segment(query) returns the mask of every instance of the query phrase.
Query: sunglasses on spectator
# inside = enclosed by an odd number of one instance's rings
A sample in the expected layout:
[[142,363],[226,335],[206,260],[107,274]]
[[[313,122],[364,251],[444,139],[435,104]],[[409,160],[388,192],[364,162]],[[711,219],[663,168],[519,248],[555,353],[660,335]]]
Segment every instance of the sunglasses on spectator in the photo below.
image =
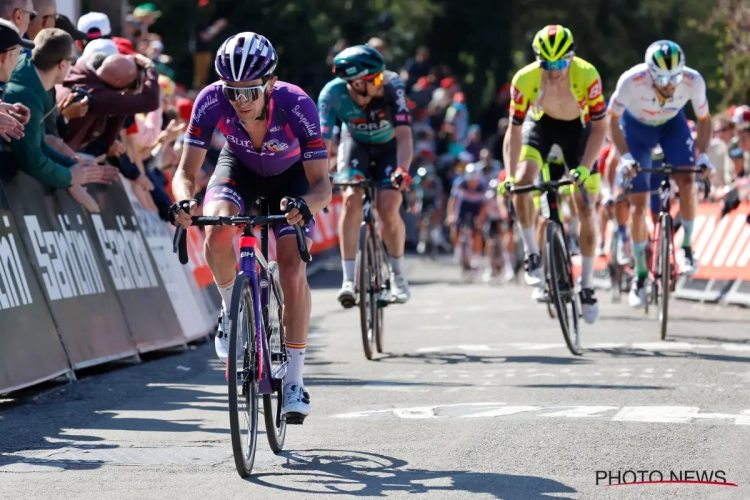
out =
[[572,60],[573,56],[566,56],[568,57],[554,61],[550,61],[543,59],[538,59],[541,69],[546,71],[555,70],[560,71],[568,68]]
[[22,9],[19,8],[18,11],[19,9],[22,13],[29,14],[30,18],[30,21],[34,21],[35,20],[37,16],[37,12],[32,10],[33,11],[29,11]]
[[364,81],[371,82],[373,85],[378,86],[382,85],[384,78],[384,72],[380,72],[373,75],[368,75],[360,79],[360,80]]
[[269,82],[267,82],[262,85],[247,87],[236,87],[228,86],[225,82],[223,85],[223,93],[227,100],[231,102],[235,102],[239,100],[240,96],[242,96],[249,102],[257,100],[260,96],[264,94],[267,88]]

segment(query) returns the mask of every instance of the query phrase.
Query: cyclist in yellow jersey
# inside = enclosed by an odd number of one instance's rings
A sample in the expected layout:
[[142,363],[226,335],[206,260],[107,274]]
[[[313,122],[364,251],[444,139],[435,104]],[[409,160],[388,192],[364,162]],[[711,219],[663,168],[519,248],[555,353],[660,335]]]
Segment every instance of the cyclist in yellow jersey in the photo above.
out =
[[[560,25],[549,25],[536,34],[532,44],[537,60],[517,72],[512,81],[510,111],[512,122],[505,137],[504,152],[511,182],[523,185],[534,182],[553,144],[558,144],[562,150],[567,168],[580,173],[590,198],[587,205],[579,189],[574,196],[579,218],[579,242],[582,259],[581,296],[583,319],[592,324],[598,317],[598,307],[593,288],[593,267],[596,243],[594,206],[599,189],[599,176],[596,166],[596,161],[606,133],[606,106],[602,91],[602,84],[597,69],[586,61],[575,56],[573,36],[570,30]],[[531,193],[514,195],[526,257],[526,283],[532,286],[544,287],[544,277],[541,267],[539,247],[535,235],[535,212]]]

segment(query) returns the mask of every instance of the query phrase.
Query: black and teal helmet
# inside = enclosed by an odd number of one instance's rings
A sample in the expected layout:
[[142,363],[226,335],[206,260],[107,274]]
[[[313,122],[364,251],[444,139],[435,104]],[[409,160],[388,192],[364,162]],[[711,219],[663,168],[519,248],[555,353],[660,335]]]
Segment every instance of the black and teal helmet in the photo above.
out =
[[373,48],[366,45],[357,45],[345,49],[334,57],[333,66],[333,73],[344,80],[350,81],[383,72],[385,68],[385,60],[381,54]]

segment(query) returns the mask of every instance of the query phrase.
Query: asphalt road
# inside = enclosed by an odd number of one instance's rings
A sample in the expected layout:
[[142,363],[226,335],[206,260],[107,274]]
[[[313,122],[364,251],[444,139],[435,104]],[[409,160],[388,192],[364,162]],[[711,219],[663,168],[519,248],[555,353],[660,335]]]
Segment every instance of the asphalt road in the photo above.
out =
[[[312,397],[313,413],[303,426],[289,427],[286,452],[276,457],[261,434],[253,479],[243,482],[235,472],[229,440],[225,381],[211,342],[174,354],[109,371],[19,400],[0,403],[0,499],[163,499],[411,497],[429,499],[462,498],[528,500],[545,498],[750,499],[750,311],[674,302],[669,341],[659,342],[654,312],[649,318],[603,296],[600,322],[585,329],[586,354],[575,358],[564,347],[557,323],[530,300],[530,289],[517,286],[459,285],[457,268],[447,260],[436,263],[411,259],[412,302],[386,309],[386,354],[376,361],[366,361],[362,350],[356,310],[342,310],[335,300],[341,273],[334,267],[313,278],[314,323],[309,343],[306,385]],[[739,486],[695,484],[653,484],[606,486],[619,475],[626,482],[675,479],[725,481]]]

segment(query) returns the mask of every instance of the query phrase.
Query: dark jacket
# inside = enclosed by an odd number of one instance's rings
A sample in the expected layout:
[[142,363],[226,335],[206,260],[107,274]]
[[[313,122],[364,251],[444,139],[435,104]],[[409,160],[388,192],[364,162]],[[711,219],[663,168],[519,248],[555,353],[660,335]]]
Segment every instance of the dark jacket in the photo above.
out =
[[44,89],[36,69],[32,64],[31,60],[21,55],[17,66],[12,75],[5,92],[5,102],[12,103],[22,103],[30,109],[30,119],[24,130],[24,137],[10,142],[9,147],[13,154],[16,167],[46,185],[61,189],[70,186],[72,179],[69,167],[75,165],[76,161],[61,154],[50,147],[44,142],[45,136],[44,118],[57,107],[48,91]]
[[119,136],[126,116],[138,113],[147,113],[158,108],[160,93],[157,73],[152,69],[146,70],[146,76],[142,92],[138,94],[127,94],[108,88],[97,76],[95,70],[86,64],[86,60],[82,58],[70,71],[64,83],[57,86],[57,102],[66,98],[74,86],[80,86],[90,94],[92,98],[87,115],[69,121],[64,139],[73,150],[80,151],[95,139],[108,149]]

